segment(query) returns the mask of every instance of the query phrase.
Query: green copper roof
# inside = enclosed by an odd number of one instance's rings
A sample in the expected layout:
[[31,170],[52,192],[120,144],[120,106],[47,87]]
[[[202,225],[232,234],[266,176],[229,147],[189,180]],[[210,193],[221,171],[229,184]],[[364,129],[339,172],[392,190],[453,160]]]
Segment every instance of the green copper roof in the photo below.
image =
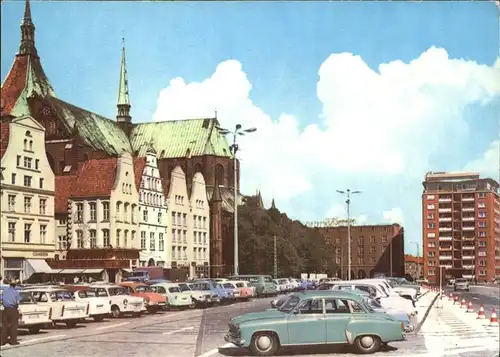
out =
[[119,155],[125,152],[132,153],[129,141],[126,135],[116,122],[107,118],[72,105],[56,98],[48,98],[54,109],[58,113],[58,117],[63,121],[68,130],[73,131],[78,133],[85,143],[95,150],[101,150],[111,155]]
[[130,105],[128,82],[126,67],[125,51],[125,47],[123,44],[122,50],[122,54],[120,74],[120,78],[118,96],[118,100],[117,104],[120,105]]
[[136,124],[133,129],[130,138],[133,151],[138,152],[138,156],[143,157],[150,146],[154,148],[158,155],[158,158],[172,158],[192,156],[212,155],[226,157],[230,157],[231,155],[227,140],[214,126],[218,124],[217,119],[213,118],[195,119]]

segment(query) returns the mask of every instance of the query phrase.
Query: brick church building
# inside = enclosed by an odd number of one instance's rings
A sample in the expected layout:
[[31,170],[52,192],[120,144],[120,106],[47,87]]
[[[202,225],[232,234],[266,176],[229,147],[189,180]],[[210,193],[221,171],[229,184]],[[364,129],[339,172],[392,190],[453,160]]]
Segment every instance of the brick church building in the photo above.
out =
[[[125,152],[129,153],[135,158],[145,157],[147,150],[151,147],[156,151],[160,173],[165,187],[169,187],[170,175],[175,166],[180,165],[186,174],[187,182],[191,183],[195,173],[201,172],[206,182],[208,195],[211,207],[211,228],[210,263],[212,276],[222,275],[231,271],[233,263],[232,218],[234,199],[234,163],[227,140],[218,130],[219,123],[217,118],[198,118],[186,120],[140,123],[134,123],[131,113],[132,108],[126,69],[125,48],[123,48],[118,88],[117,113],[114,120],[79,107],[74,103],[69,103],[57,97],[56,92],[44,71],[35,41],[35,29],[28,0],[25,5],[24,16],[22,20],[20,46],[10,70],[3,82],[1,89],[1,103],[2,146],[7,145],[8,135],[8,122],[14,118],[27,115],[31,116],[46,128],[46,149],[49,162],[56,176],[74,175],[86,161],[115,158]],[[96,174],[94,180],[106,180],[106,178]]]

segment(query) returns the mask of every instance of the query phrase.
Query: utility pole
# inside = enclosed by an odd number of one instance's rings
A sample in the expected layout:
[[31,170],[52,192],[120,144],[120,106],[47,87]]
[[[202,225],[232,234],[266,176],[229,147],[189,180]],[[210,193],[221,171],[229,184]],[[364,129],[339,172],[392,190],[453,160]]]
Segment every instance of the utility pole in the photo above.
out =
[[393,275],[393,243],[392,245],[393,241],[391,238],[390,247],[389,245],[390,253],[390,277],[394,276]]
[[278,277],[278,267],[277,250],[277,238],[275,234],[274,236],[274,278],[277,279]]
[[350,211],[351,195],[361,193],[361,191],[352,191],[348,189],[344,191],[342,190],[337,190],[337,192],[346,196],[347,214],[347,223],[348,245],[348,273],[347,271],[348,280],[351,280],[351,226]]
[[420,246],[418,242],[412,241],[409,243],[415,244],[417,248],[417,280],[421,279],[420,278]]
[[246,134],[255,132],[257,129],[255,128],[243,129],[241,124],[236,124],[235,129],[233,130],[229,130],[221,127],[215,126],[221,135],[232,135],[232,144],[230,148],[233,155],[234,177],[234,275],[238,275],[239,271],[238,240],[238,192],[237,179],[238,175],[237,162],[237,156],[236,156],[238,149],[237,140],[237,136],[245,136]]

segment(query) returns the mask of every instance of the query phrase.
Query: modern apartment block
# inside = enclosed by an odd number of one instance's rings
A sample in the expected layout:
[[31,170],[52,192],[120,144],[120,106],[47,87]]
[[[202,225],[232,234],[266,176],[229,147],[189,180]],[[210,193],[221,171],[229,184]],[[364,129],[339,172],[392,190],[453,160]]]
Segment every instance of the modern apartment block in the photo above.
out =
[[479,281],[486,281],[491,280],[500,275],[500,210],[499,183],[489,178],[481,178],[478,173],[466,172],[455,173],[437,172],[428,172],[423,183],[422,207],[424,268],[424,276],[431,282],[439,283],[439,274],[443,274],[443,279],[455,277],[462,277]]

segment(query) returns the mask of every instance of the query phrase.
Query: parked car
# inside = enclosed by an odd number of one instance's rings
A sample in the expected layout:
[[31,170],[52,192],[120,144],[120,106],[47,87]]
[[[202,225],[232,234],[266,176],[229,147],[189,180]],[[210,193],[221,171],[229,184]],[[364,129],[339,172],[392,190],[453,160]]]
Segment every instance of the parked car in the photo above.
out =
[[247,301],[254,295],[254,289],[248,285],[248,282],[242,281],[230,281],[227,283],[231,283],[235,290],[235,294],[236,298],[240,300]]
[[148,313],[153,314],[157,313],[160,309],[165,309],[167,304],[167,298],[157,293],[147,284],[129,281],[121,283],[120,286],[124,287],[129,291],[130,295],[138,297],[144,298],[144,302],[146,309]]
[[368,296],[364,296],[363,299],[367,306],[378,312],[383,312],[394,317],[396,319],[404,323],[406,332],[410,332],[414,330],[416,326],[416,316],[408,314],[404,311],[392,308],[385,308],[380,304],[379,300],[373,298]]
[[89,303],[85,302],[75,301],[71,292],[60,288],[51,288],[37,287],[39,288],[26,289],[25,292],[31,294],[32,298],[38,305],[50,308],[52,309],[51,321],[54,325],[58,323],[64,323],[67,327],[72,328],[89,316]]
[[109,299],[111,316],[115,318],[121,317],[125,315],[131,315],[134,317],[140,317],[142,312],[146,311],[145,304],[145,298],[137,297],[132,296],[127,289],[117,285],[111,284],[95,284],[89,286],[89,291],[95,294],[95,296]]
[[218,288],[216,282],[209,280],[205,281],[200,281],[190,284],[190,286],[193,290],[202,291],[206,294],[211,294],[210,301],[206,301],[210,305],[216,305],[228,299],[227,293],[225,290]]
[[237,276],[230,276],[229,279],[232,280],[241,280],[248,281],[251,285],[255,287],[255,292],[257,297],[268,296],[272,296],[278,293],[276,286],[273,282],[272,278],[267,275],[239,275]]
[[216,293],[214,297],[211,292],[209,292],[202,290],[198,290],[192,284],[184,283],[178,283],[179,288],[183,294],[185,294],[191,297],[196,307],[206,307],[212,303],[213,298],[217,300],[218,297]]
[[184,294],[181,290],[178,284],[174,283],[159,283],[151,286],[152,290],[157,293],[161,294],[167,298],[167,308],[178,308],[182,309],[189,308],[194,308],[195,304],[190,294]]
[[[52,308],[48,306],[43,306],[36,303],[30,293],[21,291],[20,295],[19,312],[18,329],[27,329],[31,334],[35,334],[39,332],[42,328],[52,325],[51,314],[52,316]],[[1,295],[1,289],[0,292]]]
[[458,278],[456,279],[455,280],[454,287],[454,291],[460,291],[458,290],[465,291],[469,292],[469,283],[467,279],[463,278]]
[[233,318],[229,324],[229,332],[225,335],[225,340],[238,346],[248,348],[254,356],[272,356],[283,346],[293,345],[342,344],[354,346],[358,352],[365,354],[377,352],[382,344],[394,341],[400,341],[405,339],[405,327],[403,323],[384,313],[376,312],[366,306],[361,297],[354,294],[338,291],[309,291],[292,294],[279,309],[271,309],[257,313],[251,313]]
[[231,303],[236,301],[236,289],[229,283],[219,283],[215,286],[223,292],[221,296],[221,302],[224,303]]
[[111,307],[110,300],[106,297],[98,297],[94,291],[90,290],[90,286],[76,286],[67,286],[66,289],[71,292],[75,300],[85,302],[89,304],[89,316],[97,322],[102,321],[106,317],[110,316],[111,311]]

